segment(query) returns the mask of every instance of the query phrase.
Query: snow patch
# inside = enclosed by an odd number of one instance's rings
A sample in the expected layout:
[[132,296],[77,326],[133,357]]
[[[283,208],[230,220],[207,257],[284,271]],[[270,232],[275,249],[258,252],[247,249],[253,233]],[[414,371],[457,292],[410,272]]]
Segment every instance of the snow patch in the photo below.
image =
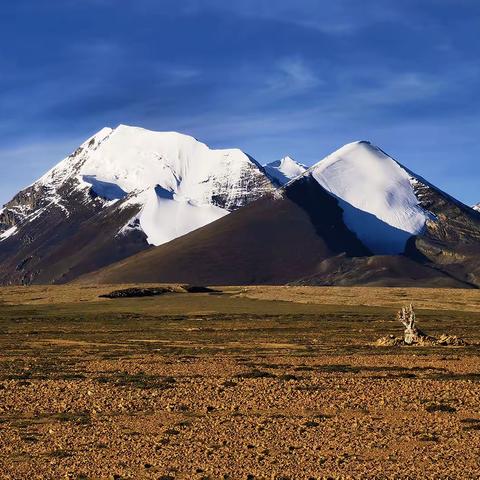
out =
[[82,178],[83,181],[91,185],[91,188],[95,194],[107,200],[117,200],[125,198],[128,194],[123,190],[116,184],[111,182],[104,181],[97,179],[95,175],[84,175]]
[[0,242],[5,240],[10,237],[16,233],[18,229],[17,226],[12,226],[12,227],[6,230],[1,234],[0,235]]
[[147,199],[142,210],[139,215],[139,221],[141,228],[147,236],[148,243],[155,245],[160,245],[208,224],[228,214],[229,211],[213,205],[196,205],[190,200],[182,199],[176,200],[173,194],[164,188],[158,186],[147,191]]
[[140,225],[140,222],[139,215],[136,215],[130,219],[126,225],[125,225],[119,230],[117,235],[126,235],[131,232],[136,230],[141,231],[142,231],[142,229]]

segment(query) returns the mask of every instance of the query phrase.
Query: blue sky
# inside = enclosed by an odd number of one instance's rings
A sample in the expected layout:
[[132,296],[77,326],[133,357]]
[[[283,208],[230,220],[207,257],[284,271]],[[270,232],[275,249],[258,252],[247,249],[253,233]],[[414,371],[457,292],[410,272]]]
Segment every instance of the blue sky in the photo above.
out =
[[480,202],[480,0],[78,0],[17,0],[2,4],[0,18],[0,204],[38,177],[100,128],[124,123],[157,130],[177,130],[192,135],[214,147],[240,147],[264,164],[287,154],[310,165],[347,142],[362,139],[369,140],[427,179],[467,203]]

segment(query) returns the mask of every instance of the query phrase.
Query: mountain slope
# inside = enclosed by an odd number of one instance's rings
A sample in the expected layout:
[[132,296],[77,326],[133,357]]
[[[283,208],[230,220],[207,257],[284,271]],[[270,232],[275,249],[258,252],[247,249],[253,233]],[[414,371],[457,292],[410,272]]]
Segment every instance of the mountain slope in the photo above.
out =
[[[105,283],[116,283],[125,280],[136,282],[153,282],[157,281],[224,284],[286,283],[315,270],[315,265],[325,259],[345,251],[352,255],[365,255],[370,253],[345,226],[342,220],[342,213],[335,200],[309,177],[293,184],[285,195],[268,195],[235,212],[211,224],[166,244],[122,261],[87,277],[86,281]],[[319,203],[325,207],[323,211],[315,208]]]
[[96,269],[154,245],[162,244],[213,221],[273,190],[276,186],[257,162],[239,150],[213,150],[191,137],[173,132],[155,132],[122,125],[113,130],[105,127],[36,182],[18,194],[0,210],[0,283],[62,282],[67,281],[81,273]]
[[423,234],[410,239],[406,247],[407,255],[424,263],[428,263],[462,281],[480,287],[480,212],[469,207],[436,188],[423,179],[419,179],[415,184],[415,192],[421,206],[434,214],[434,219],[427,221]]
[[366,142],[355,142],[340,149],[273,194],[268,195],[229,216],[162,246],[141,253],[84,278],[80,281],[108,283],[139,281],[154,282],[163,281],[220,284],[281,283],[292,282],[325,285],[374,285],[471,287],[479,284],[472,270],[480,252],[480,214],[453,199],[408,170],[379,149]]

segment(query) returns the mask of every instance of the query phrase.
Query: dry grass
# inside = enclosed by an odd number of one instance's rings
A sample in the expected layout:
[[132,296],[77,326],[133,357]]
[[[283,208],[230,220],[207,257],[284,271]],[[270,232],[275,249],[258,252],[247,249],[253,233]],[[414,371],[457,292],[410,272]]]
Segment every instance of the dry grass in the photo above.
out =
[[[397,308],[408,302],[413,302],[417,308],[433,310],[454,310],[478,312],[480,308],[480,290],[470,289],[394,288],[358,287],[323,287],[289,286],[285,287],[271,286],[261,286],[233,287],[216,287],[228,294],[246,298],[275,301],[281,301],[306,304],[322,305],[379,306]],[[109,299],[99,299],[99,296],[108,293],[113,290],[134,287],[160,287],[166,284],[124,284],[95,286],[91,285],[77,285],[73,284],[53,286],[5,287],[0,288],[0,303],[13,304],[43,305],[53,303],[68,303],[106,301]]]
[[250,298],[266,300],[279,300],[300,303],[324,305],[357,305],[393,307],[397,308],[403,306],[407,303],[414,303],[417,308],[432,310],[454,310],[478,312],[480,308],[480,290],[472,289],[444,289],[422,288],[386,288],[364,287],[321,287],[295,286],[287,287],[265,286],[250,286],[242,289],[241,295]]

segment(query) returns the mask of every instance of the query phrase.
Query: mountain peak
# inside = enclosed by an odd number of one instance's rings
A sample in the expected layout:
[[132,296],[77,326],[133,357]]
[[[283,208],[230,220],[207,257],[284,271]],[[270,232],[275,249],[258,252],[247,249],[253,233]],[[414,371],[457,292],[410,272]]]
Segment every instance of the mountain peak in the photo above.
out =
[[[383,158],[382,156],[377,156],[378,151],[383,153],[382,150],[368,141],[362,140],[348,143],[344,145],[325,157],[314,165],[312,168],[322,165],[324,165],[326,161],[331,163],[341,161],[354,159],[355,161],[360,162],[368,158],[372,155],[377,157],[377,159]],[[390,158],[386,155],[383,156]]]
[[346,223],[373,252],[380,254],[400,253],[404,250],[406,242],[410,236],[419,234],[423,231],[427,219],[431,219],[431,214],[420,207],[414,189],[414,182],[420,180],[378,147],[367,141],[356,141],[343,146],[317,163],[307,171],[323,188],[336,197],[340,206],[343,210]]
[[114,130],[115,129],[113,129],[109,127],[103,127],[97,132],[86,140],[86,141],[81,144],[79,148],[83,148],[81,149],[92,147],[99,144],[101,142],[111,135]]
[[268,175],[282,185],[283,185],[302,174],[307,170],[306,166],[296,161],[290,156],[286,156],[281,159],[271,162],[264,166],[265,169]]
[[284,164],[293,164],[297,165],[300,164],[290,156],[288,155],[277,161],[276,162],[272,162],[268,165],[273,164],[281,165]]
[[[111,228],[116,228],[114,236],[129,236],[133,230],[139,243],[135,247],[161,244],[201,227],[241,207],[267,193],[273,192],[276,186],[256,161],[239,149],[212,149],[190,136],[175,132],[158,132],[122,124],[114,128],[104,127],[84,142],[70,155],[56,165],[38,180],[14,197],[0,212],[0,242],[21,240],[22,235],[43,235],[43,227],[48,228],[48,219],[68,217],[71,225],[89,218],[89,223],[101,225],[105,215],[109,215]],[[82,218],[77,214],[82,209]]]
[[194,137],[188,134],[176,131],[162,131],[152,130],[142,127],[134,125],[120,124],[112,131],[119,134],[138,135],[142,136],[143,135],[155,136],[167,138],[170,137],[172,138],[183,139],[187,141],[202,143]]

